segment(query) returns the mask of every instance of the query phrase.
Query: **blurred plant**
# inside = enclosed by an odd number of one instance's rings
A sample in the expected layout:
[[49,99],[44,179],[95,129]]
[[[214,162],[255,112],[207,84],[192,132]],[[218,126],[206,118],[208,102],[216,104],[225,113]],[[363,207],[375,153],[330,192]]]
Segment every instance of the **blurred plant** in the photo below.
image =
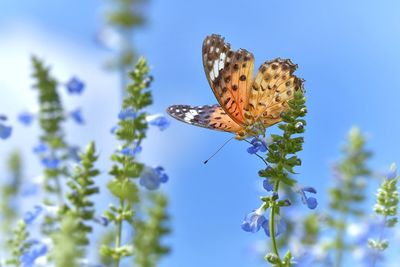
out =
[[[34,56],[32,57],[33,71],[33,76],[35,80],[34,88],[38,90],[39,113],[37,114],[41,130],[40,141],[39,145],[34,148],[34,151],[40,158],[41,163],[44,168],[44,188],[46,193],[44,203],[51,206],[58,206],[60,209],[64,204],[64,198],[61,177],[69,177],[68,160],[76,158],[76,147],[67,145],[63,128],[63,124],[67,118],[59,95],[58,88],[59,83],[50,73],[50,68],[45,66],[41,60]],[[68,92],[73,93],[81,92],[83,89],[83,83],[76,78],[73,79],[65,85]],[[49,233],[54,231],[54,222],[59,219],[57,217],[47,217],[43,225],[43,231]],[[79,123],[83,122],[79,109],[70,113],[70,117],[74,120]]]
[[88,234],[92,232],[92,227],[86,223],[95,219],[95,207],[94,202],[89,199],[92,195],[99,193],[99,189],[95,184],[93,178],[99,175],[99,171],[93,167],[97,159],[95,145],[92,141],[87,147],[85,153],[80,154],[80,165],[76,165],[72,176],[67,183],[68,187],[72,190],[67,195],[70,205],[66,205],[61,213],[63,216],[67,215],[71,218],[66,223],[65,227],[72,227],[76,222],[76,231],[79,231],[79,239],[75,240],[80,241],[74,245],[88,245],[89,241]]
[[[116,226],[116,233],[114,247],[104,244],[101,248],[102,257],[107,256],[114,260],[114,266],[118,267],[122,258],[132,256],[135,248],[129,244],[122,245],[122,239],[124,231],[123,227],[125,223],[129,224],[134,229],[136,215],[133,207],[137,207],[140,201],[139,192],[135,179],[146,177],[150,177],[156,185],[153,189],[157,188],[161,182],[166,181],[166,176],[160,168],[151,175],[142,172],[150,168],[136,160],[137,154],[141,152],[141,142],[146,136],[146,131],[148,127],[146,120],[146,114],[143,110],[147,107],[152,104],[152,97],[151,92],[147,90],[150,85],[152,78],[148,74],[148,67],[145,59],[140,59],[136,65],[135,69],[130,75],[133,81],[133,83],[127,87],[127,95],[124,100],[122,106],[122,110],[119,115],[119,121],[118,126],[114,128],[114,132],[118,140],[122,141],[122,146],[112,155],[111,159],[114,163],[110,171],[110,175],[114,177],[108,182],[107,186],[110,191],[119,201],[119,206],[110,205],[109,210],[105,212],[105,217]],[[148,183],[140,183],[144,186]]]
[[84,256],[84,252],[78,244],[83,244],[87,242],[87,238],[84,234],[82,237],[82,233],[85,233],[81,223],[76,214],[70,213],[66,213],[62,218],[60,224],[60,229],[56,232],[52,234],[52,239],[54,246],[51,251],[51,257],[54,262],[56,267],[76,267],[80,266],[78,261]]
[[372,259],[369,259],[370,266],[372,267],[376,266],[377,261],[381,258],[380,255],[389,245],[389,241],[383,238],[385,228],[394,228],[398,221],[398,212],[399,194],[397,184],[399,178],[397,174],[397,168],[395,164],[392,164],[389,172],[381,184],[380,188],[378,190],[376,203],[374,207],[374,211],[378,217],[381,217],[382,219],[380,226],[380,230],[379,237],[376,239],[369,238],[368,243],[369,247],[372,249],[372,253],[369,254],[372,255]]
[[334,186],[330,191],[330,211],[327,215],[327,223],[330,228],[336,232],[334,241],[326,249],[333,249],[335,253],[335,266],[340,267],[342,264],[344,251],[352,249],[352,245],[346,240],[345,235],[346,228],[349,222],[353,218],[360,218],[366,214],[361,205],[365,199],[366,181],[367,177],[371,174],[371,170],[367,166],[367,161],[373,154],[365,148],[365,138],[358,128],[352,128],[349,133],[347,144],[343,148],[343,159],[334,165],[334,169],[336,177]]
[[109,0],[110,4],[110,9],[105,13],[106,26],[100,34],[100,41],[107,47],[117,50],[117,56],[108,62],[107,67],[118,70],[120,74],[122,92],[124,96],[128,80],[126,79],[128,71],[137,59],[137,57],[133,43],[133,35],[134,31],[145,23],[145,19],[143,15],[143,8],[147,0]]
[[160,258],[170,252],[170,248],[161,244],[160,241],[163,236],[170,233],[170,229],[165,225],[169,218],[168,214],[166,214],[167,198],[161,194],[151,194],[150,199],[152,203],[152,207],[148,208],[148,217],[143,220],[138,219],[134,221],[136,233],[134,238],[135,256],[134,258],[137,266],[144,267],[156,267]]
[[[276,236],[282,232],[285,226],[282,220],[279,218],[281,207],[292,205],[288,199],[280,200],[278,193],[280,184],[287,186],[300,193],[305,203],[311,208],[316,208],[316,200],[313,198],[307,198],[304,192],[316,193],[315,189],[308,187],[297,188],[297,181],[289,177],[289,174],[294,174],[293,167],[301,165],[301,161],[295,154],[302,150],[303,137],[293,136],[304,132],[304,127],[307,123],[303,118],[307,112],[305,105],[305,98],[302,92],[296,91],[292,100],[288,103],[290,108],[287,112],[281,114],[283,122],[277,126],[283,131],[283,135],[271,135],[272,141],[269,145],[262,138],[258,138],[250,142],[252,146],[247,152],[255,154],[262,159],[267,166],[267,168],[259,172],[260,176],[265,178],[263,182],[264,189],[268,191],[272,191],[272,196],[265,196],[261,197],[262,205],[256,210],[250,213],[246,216],[242,225],[242,229],[249,232],[256,232],[263,228],[267,236],[270,236],[273,252],[266,255],[265,258],[272,266],[283,267],[292,265],[292,256],[289,250],[282,259],[280,255]],[[267,155],[265,159],[256,153],[267,150]],[[269,207],[270,209],[270,214],[268,219],[263,215]],[[311,207],[308,202],[313,202]]]
[[26,228],[26,225],[23,220],[20,220],[17,225],[16,229],[15,229],[11,232],[13,233],[12,237],[9,241],[9,246],[11,249],[11,257],[5,261],[7,265],[12,265],[18,267],[22,266],[22,257],[28,253],[31,246],[32,245],[28,242],[29,234]]
[[19,151],[13,151],[9,156],[7,163],[8,170],[10,174],[10,179],[7,183],[2,185],[0,189],[1,191],[0,193],[1,197],[0,208],[1,224],[2,236],[4,240],[8,237],[11,230],[11,226],[15,224],[15,221],[18,215],[18,210],[19,210],[17,197],[19,193],[22,181],[22,161],[21,156]]

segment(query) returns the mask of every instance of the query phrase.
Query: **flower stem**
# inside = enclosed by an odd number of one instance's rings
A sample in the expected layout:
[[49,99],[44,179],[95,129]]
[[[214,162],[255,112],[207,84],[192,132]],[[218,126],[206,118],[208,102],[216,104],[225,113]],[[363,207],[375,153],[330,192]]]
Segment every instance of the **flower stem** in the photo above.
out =
[[[270,210],[269,223],[270,235],[272,243],[273,250],[276,255],[280,261],[279,251],[278,248],[275,235],[275,230],[276,226],[275,223],[276,205],[276,200],[273,200],[272,205]],[[279,181],[276,181],[274,185],[274,192],[278,192],[279,186]]]
[[[120,213],[120,217],[117,222],[116,228],[116,230],[115,249],[117,250],[120,246],[121,245],[122,227],[122,221],[123,223],[122,214],[121,215]],[[120,199],[120,205],[121,213],[124,211],[124,205],[125,203],[123,199]],[[115,262],[114,267],[119,267],[120,258],[119,254],[116,258]]]

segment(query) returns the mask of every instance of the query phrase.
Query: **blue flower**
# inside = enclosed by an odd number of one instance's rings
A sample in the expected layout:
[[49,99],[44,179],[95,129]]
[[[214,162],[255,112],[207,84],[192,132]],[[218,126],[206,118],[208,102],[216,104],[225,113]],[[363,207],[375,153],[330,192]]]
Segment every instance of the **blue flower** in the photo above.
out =
[[121,149],[120,153],[126,156],[134,157],[139,153],[142,151],[142,147],[137,143],[136,143],[131,146]]
[[150,115],[146,117],[146,120],[150,125],[155,126],[156,126],[162,131],[168,128],[170,124],[170,122],[167,117],[163,114],[153,114],[155,115]]
[[258,151],[262,152],[266,152],[267,151],[267,147],[265,142],[260,140],[259,138],[253,138],[250,143],[251,143],[252,146],[247,149],[247,152],[250,154],[254,154],[258,152]]
[[81,160],[80,155],[79,157],[80,149],[78,146],[71,146],[68,148],[68,152],[70,159],[71,159],[76,162],[79,163]]
[[5,115],[0,114],[0,121],[6,121],[7,120],[7,116]]
[[155,168],[154,169],[157,174],[158,174],[160,182],[162,183],[166,183],[169,179],[168,175],[165,172],[164,168],[160,166],[159,166]]
[[152,168],[147,166],[145,166],[142,171],[139,182],[139,184],[149,190],[153,190],[158,189],[161,183],[165,183],[168,181],[168,177],[163,168],[161,167]]
[[48,146],[44,143],[39,143],[37,146],[33,147],[33,152],[36,154],[40,154],[44,153],[48,151]]
[[58,169],[58,168],[60,164],[60,160],[54,157],[50,157],[52,156],[48,157],[44,157],[41,161],[42,165],[48,169]]
[[[276,237],[280,235],[282,233],[286,231],[287,225],[283,220],[279,219],[278,218],[275,222],[275,235]],[[269,221],[268,219],[262,224],[262,229],[263,227],[265,233],[269,238],[270,236],[270,230],[269,225]]]
[[300,193],[303,204],[306,204],[309,209],[314,209],[317,207],[318,203],[316,198],[312,197],[307,197],[305,193],[306,192],[310,193],[315,194],[317,193],[315,189],[312,187],[303,187],[296,191],[299,193]]
[[106,217],[102,216],[98,216],[94,218],[93,221],[103,226],[108,226],[109,222],[109,221]]
[[113,134],[115,134],[118,129],[119,129],[119,125],[117,125],[113,126],[110,130],[110,133]]
[[0,124],[0,139],[6,139],[10,137],[12,132],[12,127],[4,125],[5,124]]
[[26,224],[28,225],[35,221],[38,217],[38,216],[42,214],[43,210],[44,210],[42,206],[35,205],[33,211],[29,211],[24,214],[23,219],[25,223]]
[[82,81],[75,77],[73,77],[67,82],[66,86],[67,90],[70,94],[80,94],[83,92],[85,85]]
[[46,255],[48,248],[45,244],[41,243],[36,240],[34,240],[30,242],[30,246],[29,250],[22,254],[20,258],[21,264],[22,267],[31,267],[35,266],[35,261],[40,257]]
[[132,108],[127,108],[125,109],[120,111],[119,115],[118,113],[118,117],[120,120],[135,119],[136,119],[138,115],[136,111]]
[[76,123],[81,125],[84,124],[84,121],[81,110],[82,109],[78,108],[77,109],[70,112],[69,115]]
[[27,126],[31,125],[32,122],[34,118],[34,116],[31,112],[25,111],[23,112],[21,112],[18,116],[18,121],[20,121],[23,125]]
[[265,217],[264,216],[264,212],[260,209],[256,209],[258,210],[255,210],[246,215],[243,222],[242,221],[241,227],[244,231],[254,233],[259,231],[263,224],[267,221]]
[[264,179],[263,182],[263,188],[268,191],[272,191],[274,190],[274,186],[272,185],[268,179]]
[[397,167],[395,163],[392,163],[390,167],[390,169],[386,176],[387,179],[391,180],[396,178],[397,176]]

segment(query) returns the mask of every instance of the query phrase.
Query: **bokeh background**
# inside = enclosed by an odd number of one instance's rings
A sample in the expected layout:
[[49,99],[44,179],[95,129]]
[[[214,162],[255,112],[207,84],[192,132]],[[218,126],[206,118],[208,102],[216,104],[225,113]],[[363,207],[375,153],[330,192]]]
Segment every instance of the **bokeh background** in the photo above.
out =
[[[398,103],[400,96],[400,86],[397,81],[400,71],[400,1],[306,1],[218,1],[150,0],[144,9],[147,25],[136,31],[133,41],[139,54],[147,58],[155,78],[152,89],[156,100],[150,112],[162,112],[171,104],[212,104],[216,102],[205,77],[201,59],[201,45],[205,36],[215,32],[225,36],[235,49],[243,47],[255,54],[256,65],[276,57],[290,58],[300,66],[296,74],[305,79],[309,111],[304,150],[301,155],[303,164],[298,170],[298,179],[302,185],[312,185],[317,189],[320,208],[326,206],[326,191],[332,180],[331,163],[338,157],[340,146],[352,125],[358,125],[368,136],[369,147],[376,153],[370,165],[378,170],[385,170],[391,162],[399,162],[398,134],[400,130]],[[114,52],[99,45],[98,36],[104,25],[103,15],[107,7],[106,1],[88,0],[84,1],[20,0],[21,1],[0,1],[0,114],[8,114],[14,127],[13,137],[6,142],[1,142],[0,158],[4,160],[10,151],[17,147],[23,152],[25,163],[24,179],[32,179],[40,173],[41,168],[32,152],[32,147],[37,144],[38,126],[27,128],[16,122],[16,116],[20,111],[37,109],[35,90],[30,89],[32,82],[31,76],[30,55],[36,54],[52,66],[55,75],[65,82],[72,75],[78,75],[88,85],[82,97],[62,97],[67,108],[81,107],[86,121],[84,127],[68,123],[67,138],[74,143],[84,145],[94,138],[100,152],[99,168],[103,173],[98,182],[107,182],[108,158],[117,145],[109,130],[116,122],[121,99],[118,74],[104,71],[104,61]],[[263,234],[249,234],[239,228],[245,214],[260,205],[261,180],[256,173],[263,163],[246,152],[247,143],[233,141],[206,165],[202,163],[231,136],[227,134],[189,126],[173,120],[171,127],[164,132],[152,129],[140,157],[149,164],[164,166],[171,179],[163,188],[170,198],[170,213],[172,217],[173,234],[165,241],[173,247],[173,253],[163,260],[161,266],[232,266],[259,266],[263,264],[253,251],[256,242],[265,238]],[[105,210],[110,197],[104,192],[98,199]],[[301,205],[297,208],[302,213],[313,212]],[[393,247],[399,247],[399,239],[394,239]],[[396,254],[390,260],[396,263]]]

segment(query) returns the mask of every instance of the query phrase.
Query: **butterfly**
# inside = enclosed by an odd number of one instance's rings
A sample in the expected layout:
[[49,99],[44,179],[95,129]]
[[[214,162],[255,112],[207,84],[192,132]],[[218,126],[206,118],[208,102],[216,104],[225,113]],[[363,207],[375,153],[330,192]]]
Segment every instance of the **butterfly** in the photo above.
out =
[[186,123],[210,129],[234,133],[237,140],[242,140],[252,136],[257,136],[265,133],[265,129],[281,121],[281,113],[288,109],[288,101],[292,99],[295,91],[304,92],[303,80],[292,74],[298,67],[288,59],[277,58],[273,60],[264,62],[259,68],[253,79],[254,63],[254,55],[243,48],[233,52],[230,46],[220,35],[213,34],[205,38],[202,48],[202,56],[205,73],[211,88],[219,104],[198,106],[182,105],[174,105],[167,108],[167,113],[176,119]]

